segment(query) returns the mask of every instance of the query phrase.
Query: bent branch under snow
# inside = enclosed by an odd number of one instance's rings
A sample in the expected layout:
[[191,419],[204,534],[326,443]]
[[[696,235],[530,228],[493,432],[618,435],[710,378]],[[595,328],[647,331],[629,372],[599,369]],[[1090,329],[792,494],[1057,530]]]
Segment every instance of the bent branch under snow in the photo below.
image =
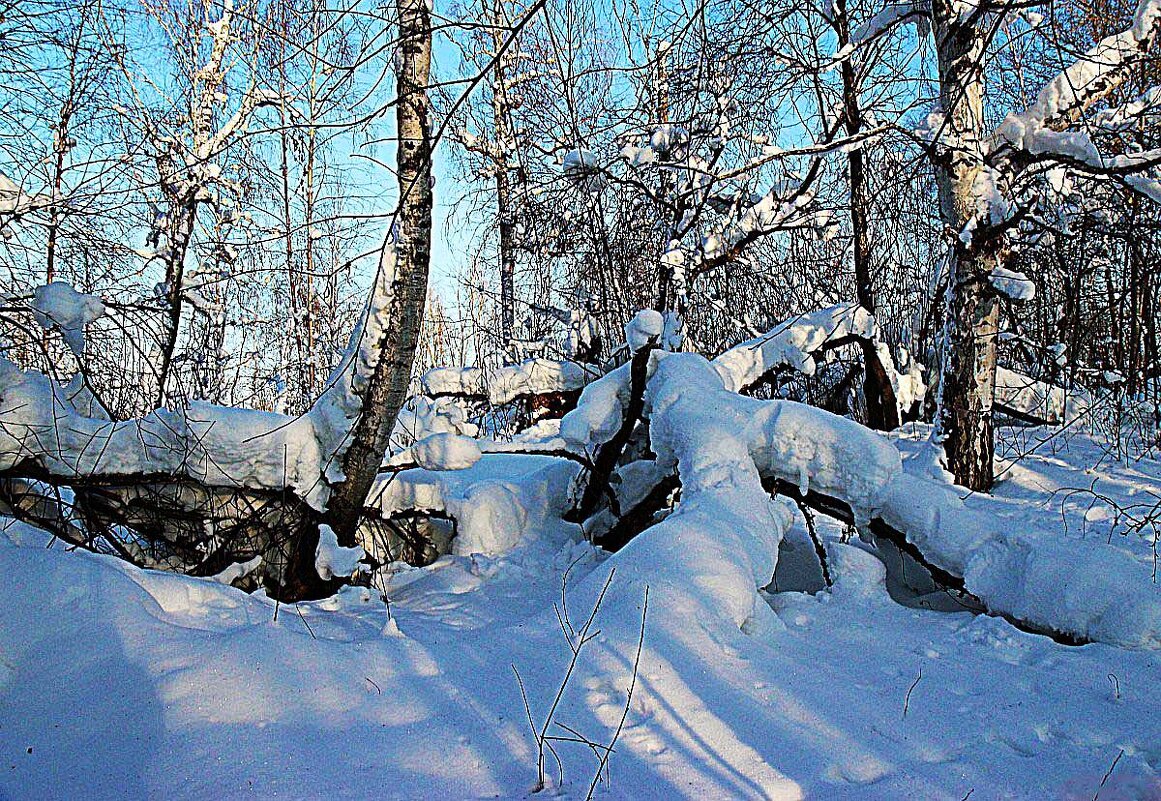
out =
[[[777,547],[778,535],[770,534],[772,512],[755,498],[766,478],[788,482],[803,498],[813,493],[838,500],[861,528],[878,521],[899,534],[932,566],[954,577],[992,613],[1020,622],[1032,630],[1056,632],[1077,641],[1101,641],[1128,647],[1161,648],[1161,601],[1152,590],[1147,567],[1116,548],[1064,539],[1048,531],[1012,531],[1006,521],[965,507],[959,488],[905,467],[898,450],[883,437],[848,419],[790,401],[762,401],[737,395],[731,388],[744,385],[738,377],[757,373],[766,362],[756,356],[734,372],[696,355],[654,353],[645,407],[651,448],[658,456],[647,471],[633,470],[635,463],[621,466],[622,507],[634,508],[656,488],[660,477],[680,475],[682,497],[677,510],[639,539],[655,541],[673,520],[697,517],[708,532],[734,540],[740,531],[748,537],[745,549]],[[587,387],[577,408],[562,421],[562,435],[570,445],[607,441],[622,423],[628,376],[624,367]],[[747,503],[764,521],[749,521],[746,509],[724,507]],[[778,344],[766,351],[771,360],[787,358]]]

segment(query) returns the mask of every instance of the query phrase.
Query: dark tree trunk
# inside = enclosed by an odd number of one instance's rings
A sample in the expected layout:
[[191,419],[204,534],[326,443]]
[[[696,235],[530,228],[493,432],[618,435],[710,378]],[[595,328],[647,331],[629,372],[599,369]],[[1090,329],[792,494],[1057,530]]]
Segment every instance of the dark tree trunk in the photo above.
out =
[[[876,310],[872,277],[872,258],[869,233],[869,200],[864,164],[864,154],[861,146],[850,150],[848,156],[852,231],[857,299],[861,306],[873,315]],[[894,430],[900,423],[898,405],[892,384],[874,343],[863,340],[861,344],[864,366],[863,390],[867,408],[867,424],[878,430]],[[862,118],[858,94],[858,78],[853,60],[847,57],[841,64],[845,113],[845,124],[848,135],[857,135],[862,129]],[[835,0],[835,22],[841,46],[850,41],[849,19],[846,8],[846,0]]]

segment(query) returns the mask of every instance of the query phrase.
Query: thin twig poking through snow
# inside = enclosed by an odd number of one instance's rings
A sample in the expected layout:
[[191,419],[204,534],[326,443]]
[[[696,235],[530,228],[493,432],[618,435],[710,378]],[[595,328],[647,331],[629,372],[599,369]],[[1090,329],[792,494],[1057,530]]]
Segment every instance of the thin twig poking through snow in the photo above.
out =
[[631,707],[631,703],[636,686],[643,647],[649,600],[649,584],[645,588],[638,642],[634,659],[632,673],[624,707],[616,729],[612,738],[600,757],[600,761],[586,796],[586,801],[591,799],[602,776],[602,772],[606,772],[606,782],[611,784],[611,778],[608,774],[608,760],[619,738]]
[[1112,774],[1121,758],[1124,756],[1124,749],[1120,749],[1117,755],[1110,766],[1108,770],[1104,775],[1100,783],[1096,792],[1093,797],[1093,801],[1098,801],[1099,796],[1101,791]]
[[[603,774],[608,781],[609,758],[622,731],[630,710],[632,698],[636,686],[644,640],[648,605],[648,585],[646,585],[637,647],[628,688],[626,701],[616,728],[608,745],[600,744],[573,727],[556,719],[557,712],[579,663],[583,648],[601,633],[593,627],[616,572],[615,568],[610,570],[597,596],[590,613],[584,624],[578,628],[574,626],[568,613],[567,600],[568,579],[572,568],[571,564],[561,579],[561,602],[553,605],[560,629],[571,651],[571,658],[542,723],[538,728],[534,721],[525,685],[516,665],[512,666],[520,691],[527,722],[537,746],[537,780],[532,792],[540,792],[548,786],[545,771],[545,752],[551,753],[557,765],[558,786],[564,784],[564,771],[563,762],[554,744],[569,743],[584,745],[592,751],[599,762],[585,799],[591,799]],[[552,733],[555,727],[563,731],[565,735]]]

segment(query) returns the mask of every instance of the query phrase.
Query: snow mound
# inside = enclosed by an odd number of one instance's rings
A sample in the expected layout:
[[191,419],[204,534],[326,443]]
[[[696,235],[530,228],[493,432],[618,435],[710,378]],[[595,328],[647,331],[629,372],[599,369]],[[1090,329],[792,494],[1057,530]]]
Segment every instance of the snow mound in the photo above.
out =
[[422,468],[433,471],[446,470],[461,470],[469,468],[476,464],[483,455],[476,441],[472,438],[449,433],[436,433],[422,439],[411,448],[411,453],[416,463]]
[[351,577],[360,567],[360,562],[366,555],[362,547],[345,548],[339,545],[335,532],[325,524],[319,527],[320,535],[315,557],[315,568],[320,578],[328,581],[336,577]]

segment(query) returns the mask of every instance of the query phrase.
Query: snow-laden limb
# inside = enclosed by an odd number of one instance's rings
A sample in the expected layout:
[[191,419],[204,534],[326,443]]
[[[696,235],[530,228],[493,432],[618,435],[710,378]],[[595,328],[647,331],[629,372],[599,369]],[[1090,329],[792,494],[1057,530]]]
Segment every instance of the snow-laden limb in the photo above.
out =
[[889,33],[902,23],[914,23],[920,30],[920,38],[922,38],[926,27],[929,23],[930,3],[925,3],[920,0],[907,0],[906,2],[892,3],[857,27],[851,34],[849,42],[833,55],[832,59],[837,62],[847,59],[858,49]]
[[[656,588],[681,588],[706,614],[727,619],[734,627],[742,628],[758,614],[769,615],[769,608],[756,592],[772,576],[782,535],[793,521],[792,507],[781,499],[772,499],[764,489],[748,438],[745,412],[759,403],[727,391],[709,362],[693,354],[659,354],[646,395],[650,443],[660,465],[676,469],[682,480],[682,502],[672,514],[621,549],[613,562],[620,575],[632,574]],[[701,618],[694,613],[691,623]]]
[[1121,550],[1101,543],[1081,542],[1063,537],[1057,532],[1032,529],[1012,530],[1011,524],[992,515],[968,509],[959,495],[960,488],[904,472],[883,489],[881,520],[902,533],[934,564],[964,579],[965,588],[987,605],[988,610],[1084,641],[1098,641],[1129,648],[1161,649],[1161,599],[1150,579],[1150,568]]
[[[932,565],[958,577],[991,613],[1006,616],[1033,628],[1128,647],[1161,648],[1161,600],[1153,590],[1147,567],[1115,548],[1067,540],[1053,532],[1030,530],[1014,532],[1005,520],[966,509],[955,487],[918,472],[906,473],[898,450],[888,440],[851,420],[790,401],[761,401],[737,395],[726,382],[732,375],[695,354],[655,354],[645,400],[651,446],[660,472],[678,472],[683,489],[676,512],[629,543],[625,550],[659,546],[678,525],[683,538],[723,539],[765,570],[775,558],[764,550],[777,545],[769,525],[758,534],[746,515],[770,516],[769,506],[758,502],[754,485],[764,478],[777,478],[795,488],[800,495],[815,494],[835,499],[850,508],[855,522],[865,526],[877,519],[903,535]],[[561,423],[567,441],[609,430],[621,416],[625,377],[611,374],[587,389],[577,409]],[[745,586],[734,582],[719,600],[737,620],[751,607]],[[1070,564],[1084,565],[1083,573],[1067,569]],[[683,528],[694,521],[701,534]],[[746,543],[737,545],[739,531]]]
[[426,395],[436,398],[450,396],[487,399],[492,405],[502,405],[522,397],[577,391],[600,375],[595,368],[573,361],[561,361],[543,358],[535,358],[513,365],[507,365],[489,372],[477,367],[445,367],[429,369],[421,378],[421,384]]
[[998,132],[1002,135],[1009,129],[1049,128],[1058,130],[1076,121],[1083,112],[1118,86],[1130,68],[1142,60],[1151,46],[1161,24],[1161,0],[1140,0],[1129,28],[1103,39],[1041,89],[1035,101],[1021,114],[1009,114]]
[[1042,381],[1003,367],[997,367],[995,388],[995,402],[998,410],[1026,420],[1058,425],[1086,411],[1091,402],[1086,393],[1074,390],[1070,392],[1063,387]]
[[[1161,24],[1161,0],[1140,0],[1129,28],[1103,39],[1043,87],[1032,104],[1021,113],[1010,112],[992,136],[992,149],[1014,148],[1039,157],[1055,156],[1083,167],[1110,173],[1123,173],[1157,164],[1160,154],[1154,152],[1102,157],[1086,132],[1064,130],[1079,121],[1086,111],[1107,96],[1121,84],[1134,66],[1141,63],[1154,43]],[[1140,100],[1150,103],[1157,98],[1151,93]],[[1143,101],[1137,111],[1142,112],[1146,107]]]
[[572,451],[583,454],[593,447],[602,445],[610,439],[622,425],[629,397],[631,364],[627,363],[618,367],[585,387],[576,406],[561,419],[559,433],[565,444]]
[[856,521],[877,518],[904,535],[933,565],[963,578],[966,589],[982,601],[988,610],[1045,630],[1056,631],[1080,639],[1138,648],[1161,648],[1161,598],[1150,580],[1150,568],[1112,546],[1072,541],[1054,532],[1033,530],[1013,531],[1007,521],[965,508],[958,488],[902,469],[899,454],[884,438],[852,421],[788,401],[758,401],[737,397],[730,401],[720,393],[697,400],[690,391],[690,403],[713,408],[717,416],[747,427],[750,449],[763,475],[773,475],[805,489],[839,499],[850,506]]
[[23,215],[51,206],[56,201],[52,195],[42,194],[30,195],[25,192],[22,187],[2,172],[0,172],[0,214]]
[[85,326],[104,315],[105,307],[100,298],[94,295],[78,292],[69,283],[57,281],[35,288],[32,306],[34,320],[45,330],[56,328],[72,352],[78,356],[83,355],[85,347]]
[[856,303],[842,304],[803,315],[784,322],[767,333],[733,347],[714,359],[714,365],[728,390],[739,391],[756,383],[766,374],[779,367],[787,367],[812,376],[817,366],[813,356],[827,344],[850,338],[874,339],[877,331],[873,316]]
[[208,487],[267,490],[289,489],[317,510],[324,508],[327,490],[320,478],[324,460],[310,417],[290,418],[273,413],[216,406],[199,401],[179,410],[160,409],[135,420],[117,421],[83,415],[69,401],[69,392],[39,372],[23,371],[7,360],[0,360],[0,472],[48,475],[67,483],[95,480],[188,478]]
[[523,396],[541,395],[579,390],[599,375],[594,368],[575,362],[538,358],[498,369],[492,376],[488,388],[488,400],[494,405],[502,405]]
[[480,367],[438,367],[427,370],[421,377],[420,382],[425,395],[435,398],[447,396],[486,397],[488,393],[486,375]]

